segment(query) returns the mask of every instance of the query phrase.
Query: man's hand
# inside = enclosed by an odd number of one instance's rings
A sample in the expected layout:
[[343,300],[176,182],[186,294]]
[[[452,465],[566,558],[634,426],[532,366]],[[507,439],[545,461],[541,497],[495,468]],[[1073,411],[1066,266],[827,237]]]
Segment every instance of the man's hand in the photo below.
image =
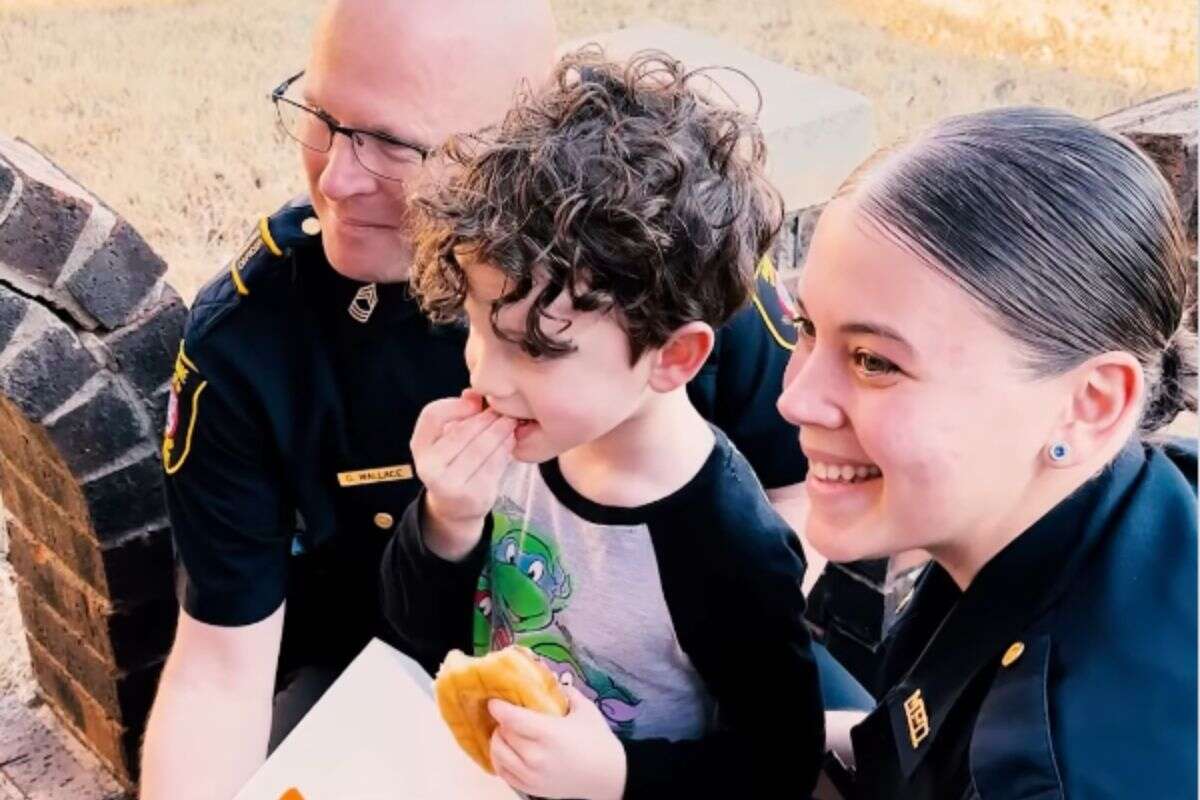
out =
[[624,793],[627,765],[624,749],[598,708],[575,688],[567,689],[571,709],[564,718],[532,711],[497,699],[490,700],[487,708],[499,725],[492,736],[490,754],[496,773],[512,787],[529,795],[547,798],[581,798],[585,800],[620,800]]
[[488,410],[479,394],[466,390],[461,397],[435,401],[424,408],[415,426],[411,447],[415,468],[426,489],[422,526],[426,545],[437,556],[450,561],[460,561],[476,546],[482,533],[484,519],[496,501],[501,477],[512,459],[517,421]]

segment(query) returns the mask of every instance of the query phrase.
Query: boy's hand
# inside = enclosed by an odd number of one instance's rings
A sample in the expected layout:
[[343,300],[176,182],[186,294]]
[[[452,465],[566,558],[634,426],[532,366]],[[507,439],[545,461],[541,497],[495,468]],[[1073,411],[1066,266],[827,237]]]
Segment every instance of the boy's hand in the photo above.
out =
[[414,466],[426,489],[422,526],[426,546],[439,557],[451,561],[461,560],[476,546],[482,533],[484,519],[495,503],[501,478],[512,457],[516,421],[487,409],[479,395],[468,390],[460,397],[434,401],[423,409],[416,423],[411,443]]
[[575,688],[571,686],[568,691],[570,710],[564,718],[536,712],[495,699],[489,701],[488,710],[499,724],[491,739],[490,755],[495,772],[512,787],[529,795],[547,798],[582,798],[586,800],[620,800],[624,793],[627,767],[624,749],[598,708]]

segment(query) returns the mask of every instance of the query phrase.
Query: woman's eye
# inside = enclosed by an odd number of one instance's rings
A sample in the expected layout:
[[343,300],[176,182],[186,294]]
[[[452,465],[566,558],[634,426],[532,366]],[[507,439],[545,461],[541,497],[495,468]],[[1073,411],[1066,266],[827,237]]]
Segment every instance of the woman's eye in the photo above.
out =
[[802,315],[797,315],[791,320],[794,326],[802,337],[807,338],[814,338],[816,333],[815,326],[810,318]]
[[862,349],[854,351],[853,359],[856,366],[862,374],[868,377],[872,377],[890,374],[900,371],[898,367],[887,359]]

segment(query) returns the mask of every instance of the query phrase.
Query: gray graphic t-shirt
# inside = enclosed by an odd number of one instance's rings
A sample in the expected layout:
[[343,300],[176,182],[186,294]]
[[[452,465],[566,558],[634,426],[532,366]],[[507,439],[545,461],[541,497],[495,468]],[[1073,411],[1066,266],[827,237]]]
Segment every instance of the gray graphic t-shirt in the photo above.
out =
[[507,472],[492,517],[491,548],[480,579],[474,603],[474,647],[477,655],[515,643],[531,649],[566,685],[573,685],[596,704],[616,733],[625,738],[697,739],[707,733],[713,718],[713,699],[678,642],[664,597],[649,529],[645,524],[605,524],[595,507],[572,509],[550,489],[538,465],[515,463]]

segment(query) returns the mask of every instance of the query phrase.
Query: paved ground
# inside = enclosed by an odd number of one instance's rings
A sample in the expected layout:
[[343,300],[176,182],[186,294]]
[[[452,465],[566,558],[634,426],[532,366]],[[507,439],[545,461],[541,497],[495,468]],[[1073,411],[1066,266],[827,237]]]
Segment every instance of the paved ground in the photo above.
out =
[[37,698],[16,600],[13,578],[7,559],[7,538],[0,533],[0,800],[118,800],[125,797],[121,787],[104,771],[96,757],[80,745],[62,726],[47,706]]

